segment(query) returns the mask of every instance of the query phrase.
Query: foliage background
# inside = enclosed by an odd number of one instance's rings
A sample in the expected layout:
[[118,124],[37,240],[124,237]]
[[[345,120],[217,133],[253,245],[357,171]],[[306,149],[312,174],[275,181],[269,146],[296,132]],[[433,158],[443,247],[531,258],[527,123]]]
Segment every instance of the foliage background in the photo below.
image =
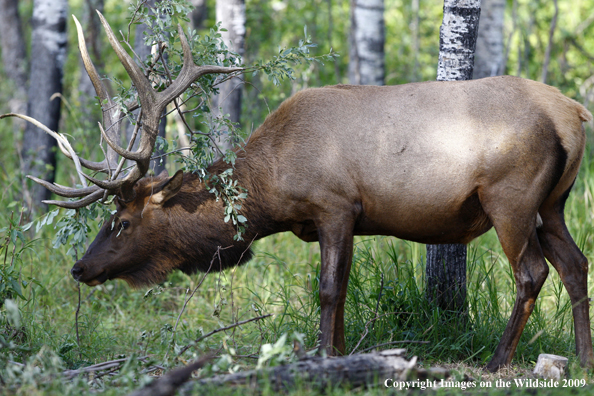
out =
[[[75,319],[80,294],[68,271],[73,263],[66,247],[53,248],[54,228],[22,230],[22,225],[33,219],[20,219],[19,191],[21,186],[17,148],[23,143],[8,121],[0,123],[0,224],[3,285],[8,285],[0,295],[16,300],[21,322],[12,319],[10,306],[2,305],[0,372],[4,382],[17,385],[15,393],[58,391],[75,393],[83,386],[107,393],[138,386],[136,380],[143,367],[131,365],[114,378],[61,383],[50,369],[74,368],[121,357],[150,355],[152,363],[167,369],[210,351],[234,356],[231,366],[219,360],[212,370],[252,366],[261,344],[275,342],[282,334],[303,333],[306,349],[315,347],[319,307],[317,281],[320,258],[317,244],[305,244],[289,234],[274,235],[255,244],[256,258],[244,267],[208,277],[188,305],[174,334],[173,329],[187,294],[201,279],[174,273],[167,282],[148,290],[133,290],[117,280],[95,288],[80,287],[81,302],[78,318],[78,340]],[[405,344],[412,354],[422,356],[423,364],[462,362],[481,365],[490,358],[513,305],[515,291],[511,271],[492,230],[469,245],[469,323],[448,319],[425,304],[423,297],[424,246],[389,238],[358,238],[347,306],[348,349],[354,348],[375,315],[381,315],[357,350],[392,341],[429,341],[429,344]],[[277,87],[261,75],[247,77],[242,113],[242,129],[247,136],[284,99],[300,89],[347,82],[349,2],[322,0],[247,0],[246,64],[272,57],[280,47],[296,45],[306,26],[321,55],[332,48],[341,55],[336,62],[298,68],[296,78]],[[561,0],[547,82],[594,110],[594,0]],[[433,0],[420,2],[419,53],[413,51],[411,1],[386,0],[386,84],[397,84],[435,79],[443,1]],[[515,363],[527,366],[542,351],[572,357],[572,375],[588,377],[575,364],[571,307],[556,272],[552,270],[520,344]],[[539,79],[554,9],[551,1],[509,0],[506,9],[506,74]],[[76,150],[89,157],[100,138],[94,120],[99,120],[99,108],[95,106],[93,123],[81,114],[77,92],[80,71],[74,24],[68,19],[69,49],[66,65],[62,130],[74,138]],[[566,211],[570,231],[590,262],[594,262],[592,232],[594,180],[591,143]],[[264,313],[274,313],[274,317],[208,338],[175,360],[175,349],[214,329]],[[115,30],[126,30],[128,1],[107,0],[104,13]],[[102,35],[102,61],[106,74],[127,81],[125,73]],[[0,113],[7,113],[12,84],[0,75]],[[70,184],[73,174],[68,161],[59,158],[57,183]],[[28,38],[32,0],[23,0],[19,5]],[[48,368],[26,376],[7,360]],[[81,15],[83,0],[71,0],[70,13]],[[215,24],[211,1],[205,29]],[[587,127],[589,143],[592,139],[592,125]],[[594,286],[594,278],[590,269],[590,291]],[[99,225],[91,224],[91,236]]]

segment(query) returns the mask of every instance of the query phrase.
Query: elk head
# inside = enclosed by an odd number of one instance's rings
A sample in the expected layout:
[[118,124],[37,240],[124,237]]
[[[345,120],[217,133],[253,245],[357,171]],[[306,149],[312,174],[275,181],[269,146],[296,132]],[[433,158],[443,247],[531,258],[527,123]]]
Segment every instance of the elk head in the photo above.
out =
[[116,197],[117,212],[105,223],[85,254],[72,268],[71,273],[76,280],[94,286],[115,278],[123,279],[133,286],[152,284],[162,282],[171,271],[178,269],[186,273],[217,271],[247,262],[252,255],[246,241],[234,242],[233,237],[236,231],[232,225],[223,221],[223,206],[196,175],[178,172],[170,178],[165,170],[159,176],[142,178],[134,187],[134,199],[126,202]]
[[102,283],[109,279],[121,278],[133,285],[161,282],[172,269],[175,261],[162,257],[168,250],[169,238],[164,236],[170,227],[169,220],[162,207],[180,191],[183,181],[183,174],[180,170],[170,179],[165,170],[160,176],[152,178],[145,178],[134,186],[134,199],[126,202],[118,197],[115,200],[117,211],[104,225],[82,259],[75,264],[71,271],[72,276],[78,281],[94,286]]

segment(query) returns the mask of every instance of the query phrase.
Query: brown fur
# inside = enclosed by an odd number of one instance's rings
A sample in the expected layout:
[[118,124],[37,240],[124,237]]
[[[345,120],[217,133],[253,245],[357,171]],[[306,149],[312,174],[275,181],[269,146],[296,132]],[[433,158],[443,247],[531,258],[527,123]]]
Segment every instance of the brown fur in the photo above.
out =
[[[158,282],[176,268],[188,273],[222,269],[247,261],[251,255],[249,242],[277,232],[292,231],[304,241],[320,241],[322,260],[320,279],[321,319],[321,344],[329,353],[344,352],[344,305],[352,255],[353,235],[383,234],[425,243],[466,243],[494,226],[513,270],[517,285],[517,300],[510,320],[488,369],[495,370],[511,361],[518,341],[548,272],[545,256],[559,272],[575,306],[574,311],[577,352],[585,366],[594,364],[587,299],[587,261],[568,234],[563,217],[564,204],[581,162],[585,144],[582,122],[593,117],[582,105],[561,95],[557,89],[535,82],[512,77],[499,77],[463,82],[429,82],[390,87],[340,86],[305,90],[288,99],[253,133],[244,149],[239,152],[233,176],[250,192],[241,212],[249,220],[244,242],[233,241],[234,226],[223,222],[223,206],[196,176],[190,174],[142,179],[136,187],[136,200],[119,206],[117,214],[102,229],[85,256],[72,268],[73,277],[91,285],[120,277],[135,285]],[[220,161],[209,168],[209,173],[219,173],[229,166]],[[127,221],[131,226],[118,232]]]

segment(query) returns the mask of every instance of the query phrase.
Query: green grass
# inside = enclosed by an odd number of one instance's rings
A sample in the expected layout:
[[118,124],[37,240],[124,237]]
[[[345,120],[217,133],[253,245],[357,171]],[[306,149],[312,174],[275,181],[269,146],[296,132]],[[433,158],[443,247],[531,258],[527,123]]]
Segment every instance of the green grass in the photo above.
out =
[[[318,336],[319,308],[318,284],[320,260],[319,245],[303,243],[291,234],[277,234],[255,243],[256,257],[247,265],[219,274],[210,274],[187,305],[174,332],[174,327],[188,294],[200,281],[202,275],[188,276],[176,272],[165,283],[150,289],[133,290],[119,280],[94,288],[82,286],[77,335],[75,316],[80,292],[68,272],[74,262],[65,248],[51,248],[55,232],[50,226],[35,235],[30,231],[24,233],[25,241],[4,239],[9,229],[0,234],[3,271],[13,261],[13,276],[28,283],[22,289],[23,299],[16,299],[21,313],[21,327],[7,321],[8,309],[3,305],[0,334],[6,342],[0,345],[0,373],[8,391],[17,394],[76,394],[93,389],[105,394],[121,394],[139,386],[147,377],[141,373],[145,366],[132,361],[114,377],[106,376],[91,382],[81,378],[65,383],[57,372],[124,357],[150,356],[150,362],[168,369],[210,352],[235,355],[232,366],[242,369],[253,368],[261,345],[275,342],[284,334],[303,333],[305,349],[315,349]],[[435,309],[424,297],[424,246],[387,237],[357,237],[346,308],[347,351],[361,351],[383,343],[406,341],[392,347],[406,347],[410,356],[417,355],[423,367],[456,362],[480,367],[490,359],[506,324],[515,298],[515,288],[510,268],[494,232],[490,232],[470,243],[468,251],[468,320]],[[571,303],[556,272],[551,270],[516,352],[514,364],[521,368],[531,367],[542,351],[570,357],[572,377],[593,379],[579,369],[575,356]],[[590,262],[594,262],[592,231],[594,191],[594,165],[588,148],[580,174],[566,207],[566,217],[570,231]],[[13,162],[4,162],[0,174],[0,182],[5,187],[0,194],[0,229],[19,218],[19,204],[9,205],[19,197],[20,177]],[[176,359],[178,350],[206,333],[235,322],[268,313],[273,317],[216,334],[203,340]],[[383,394],[384,388],[380,386],[374,390],[340,388],[325,390],[330,394]],[[14,141],[3,132],[3,147],[11,147]],[[7,360],[28,364],[24,372]],[[225,389],[229,394],[246,393],[241,389]],[[590,269],[590,296],[594,287],[594,278]],[[491,395],[505,391],[481,389]],[[275,391],[264,387],[260,394],[270,394]],[[296,389],[291,393],[298,394],[305,389]]]

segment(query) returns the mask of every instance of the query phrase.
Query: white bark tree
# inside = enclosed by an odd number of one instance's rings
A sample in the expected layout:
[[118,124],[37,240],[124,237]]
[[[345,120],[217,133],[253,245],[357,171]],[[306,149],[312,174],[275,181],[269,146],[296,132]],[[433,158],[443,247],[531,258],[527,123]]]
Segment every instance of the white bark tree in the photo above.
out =
[[504,44],[503,31],[504,15],[506,0],[481,0],[481,14],[476,48],[473,79],[476,79],[503,74],[504,70],[503,60],[504,56]]
[[[440,30],[440,49],[437,76],[438,81],[466,80],[472,79],[474,61],[474,57],[480,13],[481,0],[444,0],[443,20]],[[464,311],[466,307],[466,246],[461,244],[452,245],[427,245],[426,275],[427,283],[427,296],[444,310]]]
[[[221,32],[222,38],[229,49],[243,57],[244,53],[246,27],[245,0],[216,0],[216,20],[221,22],[221,28],[228,30]],[[237,77],[229,80],[219,85],[219,94],[213,100],[213,115],[216,117],[229,115],[228,120],[234,123],[239,123],[241,114],[241,105],[243,81]],[[223,153],[232,146],[225,136],[221,136],[217,143]]]
[[351,18],[349,60],[349,81],[351,84],[372,85],[383,85],[385,73],[385,56],[384,52],[385,36],[384,9],[384,0],[351,0]]
[[[31,53],[35,55],[31,57],[30,84],[28,92],[27,114],[44,124],[54,131],[58,131],[59,127],[61,99],[50,100],[53,94],[62,92],[63,65],[65,61],[67,37],[66,32],[66,19],[68,4],[67,0],[33,0],[33,14],[31,23],[33,27]],[[53,138],[28,122],[24,132],[22,153],[24,174],[30,174],[54,182],[54,169],[56,164],[54,148],[56,144]],[[40,201],[50,198],[51,193],[47,189],[33,182],[25,193],[25,200],[29,207],[41,205]]]

